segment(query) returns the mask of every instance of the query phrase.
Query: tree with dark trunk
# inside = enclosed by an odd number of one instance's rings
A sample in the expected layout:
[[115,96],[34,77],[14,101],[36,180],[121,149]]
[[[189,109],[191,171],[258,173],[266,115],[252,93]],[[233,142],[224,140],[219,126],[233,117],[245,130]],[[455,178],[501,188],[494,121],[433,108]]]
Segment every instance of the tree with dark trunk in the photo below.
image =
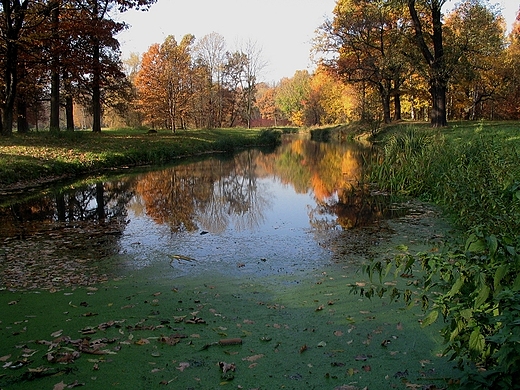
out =
[[[408,6],[415,33],[415,41],[420,50],[429,69],[429,88],[432,100],[431,123],[432,127],[443,127],[447,126],[446,96],[447,87],[450,75],[447,68],[444,54],[442,28],[442,16],[441,9],[446,0],[427,0],[426,5],[431,13],[432,27],[432,32],[428,33],[424,32],[423,25],[417,11],[415,0],[408,0]],[[433,52],[430,48],[426,40],[427,37],[431,37],[431,41],[433,48]]]
[[13,115],[16,99],[16,93],[18,81],[18,67],[19,41],[29,2],[29,0],[1,0],[2,10],[3,11],[0,29],[1,38],[4,42],[4,56],[3,93],[4,102],[1,107],[2,114],[0,132],[3,135],[8,136],[12,134],[13,122]]
[[50,122],[49,127],[50,131],[60,131],[60,125],[59,113],[60,109],[60,73],[59,34],[59,26],[60,2],[59,0],[54,0],[50,3],[51,11],[52,44],[53,46],[51,64],[51,85],[50,108]]

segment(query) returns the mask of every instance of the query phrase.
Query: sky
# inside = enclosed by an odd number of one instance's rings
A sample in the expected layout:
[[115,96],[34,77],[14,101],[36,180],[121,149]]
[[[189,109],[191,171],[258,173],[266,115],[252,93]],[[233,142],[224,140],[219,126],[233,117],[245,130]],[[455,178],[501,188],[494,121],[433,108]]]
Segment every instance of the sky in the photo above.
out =
[[[193,34],[197,40],[210,33],[215,32],[223,36],[226,42],[228,50],[233,51],[248,41],[254,43],[266,65],[259,75],[260,80],[268,82],[277,82],[284,77],[292,77],[296,70],[314,70],[314,65],[310,57],[312,42],[316,30],[327,18],[331,18],[336,0],[159,0],[147,11],[128,11],[118,17],[131,27],[118,35],[124,59],[132,53],[144,54],[152,44],[163,43],[167,35],[173,35],[179,42],[185,34]],[[490,0],[491,4],[498,3],[502,8],[502,13],[510,27],[520,6],[520,0]],[[447,0],[446,9],[454,6],[459,0]]]

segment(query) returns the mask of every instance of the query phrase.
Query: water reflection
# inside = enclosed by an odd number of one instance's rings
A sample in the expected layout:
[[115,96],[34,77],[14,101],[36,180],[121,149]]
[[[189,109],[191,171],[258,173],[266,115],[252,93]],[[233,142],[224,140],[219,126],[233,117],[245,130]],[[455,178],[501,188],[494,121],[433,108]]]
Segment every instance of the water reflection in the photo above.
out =
[[[366,194],[358,184],[366,157],[371,151],[369,147],[353,144],[318,143],[302,138],[286,138],[281,146],[273,153],[249,150],[228,158],[209,158],[199,162],[178,164],[169,168],[129,176],[110,181],[87,184],[78,188],[68,188],[28,201],[0,208],[0,238],[6,259],[3,268],[29,249],[17,250],[15,246],[30,239],[32,248],[41,252],[41,246],[54,245],[50,257],[70,257],[73,250],[76,261],[90,263],[104,256],[122,255],[133,256],[136,265],[147,266],[159,259],[178,253],[209,262],[229,262],[275,258],[280,262],[300,264],[302,257],[311,262],[324,257],[324,253],[317,240],[327,231],[342,231],[367,225],[383,217],[388,209],[385,203]],[[52,244],[38,237],[52,235]]]

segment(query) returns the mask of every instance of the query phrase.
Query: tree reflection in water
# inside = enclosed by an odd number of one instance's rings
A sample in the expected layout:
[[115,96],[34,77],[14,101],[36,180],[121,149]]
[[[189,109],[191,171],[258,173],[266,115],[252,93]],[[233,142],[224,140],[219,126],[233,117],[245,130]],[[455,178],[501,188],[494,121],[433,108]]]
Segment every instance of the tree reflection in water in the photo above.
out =
[[[197,162],[185,162],[168,168],[62,190],[34,199],[0,208],[0,234],[7,260],[2,266],[4,272],[27,248],[29,240],[32,247],[49,251],[49,258],[65,263],[73,256],[75,262],[67,267],[89,274],[87,268],[93,264],[90,274],[95,275],[96,260],[119,253],[140,256],[146,264],[179,251],[190,252],[199,258],[208,257],[222,259],[243,256],[262,258],[269,256],[298,263],[298,257],[319,258],[323,253],[306,233],[310,231],[317,232],[343,231],[369,225],[385,216],[388,205],[379,198],[370,197],[359,184],[363,171],[363,162],[371,152],[371,148],[352,144],[317,143],[306,139],[287,138],[273,154],[251,149],[230,157],[213,157]],[[18,278],[24,279],[29,286],[39,284],[31,282],[30,265],[19,266]],[[212,238],[203,240],[199,237],[201,232],[209,232]],[[42,259],[36,268],[41,269],[46,263]],[[52,236],[47,240],[42,239],[42,233]],[[9,283],[15,283],[15,277],[9,277]]]

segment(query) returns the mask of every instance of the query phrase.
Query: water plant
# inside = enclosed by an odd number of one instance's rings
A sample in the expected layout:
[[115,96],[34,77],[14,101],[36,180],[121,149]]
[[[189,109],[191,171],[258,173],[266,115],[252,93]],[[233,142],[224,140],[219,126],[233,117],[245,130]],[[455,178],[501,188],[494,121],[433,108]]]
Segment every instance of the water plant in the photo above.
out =
[[430,312],[423,322],[424,327],[442,317],[445,321],[443,332],[447,353],[467,372],[461,385],[467,389],[516,389],[520,387],[514,380],[520,370],[520,238],[520,169],[517,164],[519,147],[510,133],[508,137],[497,137],[495,132],[485,131],[485,126],[480,124],[463,132],[458,129],[441,135],[417,129],[409,129],[388,139],[379,158],[371,162],[368,178],[382,189],[389,192],[417,197],[440,204],[465,233],[466,239],[462,243],[452,242],[451,249],[438,253],[402,254],[392,259],[378,260],[368,265],[364,270],[371,276],[379,275],[381,281],[393,271],[395,275],[411,275],[421,271],[416,290],[407,287],[387,291],[382,282],[363,289],[353,286],[353,290],[366,296],[389,295],[393,298],[402,297],[409,305],[420,296],[419,302]]

